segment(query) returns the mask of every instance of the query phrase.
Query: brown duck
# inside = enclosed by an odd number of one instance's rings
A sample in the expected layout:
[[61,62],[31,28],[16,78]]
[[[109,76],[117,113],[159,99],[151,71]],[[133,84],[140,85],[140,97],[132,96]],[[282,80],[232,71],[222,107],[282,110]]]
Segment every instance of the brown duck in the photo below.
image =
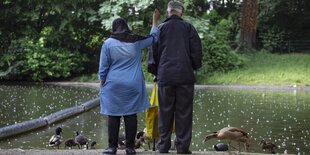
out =
[[80,146],[79,145],[74,139],[70,138],[71,139],[67,139],[65,142],[65,150],[68,146],[69,149],[72,149],[72,147],[77,146],[80,150]]
[[245,149],[246,151],[249,146],[249,140],[248,133],[243,130],[239,128],[233,127],[226,127],[221,129],[206,136],[205,140],[204,140],[205,142],[211,139],[215,139],[228,140],[229,142],[229,146],[232,147],[230,144],[232,140],[233,141],[238,142],[238,149],[240,153],[240,143],[244,143],[245,145]]
[[276,145],[269,141],[267,143],[265,140],[261,140],[260,144],[262,149],[264,150],[268,150],[270,153],[275,154],[276,153],[275,150],[277,147]]

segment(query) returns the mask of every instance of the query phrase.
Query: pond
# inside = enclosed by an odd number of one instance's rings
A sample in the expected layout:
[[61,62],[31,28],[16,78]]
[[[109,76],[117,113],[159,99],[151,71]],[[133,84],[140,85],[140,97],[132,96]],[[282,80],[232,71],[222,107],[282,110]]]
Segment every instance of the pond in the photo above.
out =
[[43,117],[60,110],[81,104],[85,102],[98,96],[98,91],[93,89],[81,87],[64,87],[52,85],[17,85],[11,84],[9,85],[0,85],[0,127],[2,127],[18,123],[32,119]]
[[[260,149],[259,142],[263,139],[272,141],[279,147],[276,151],[280,153],[286,152],[292,154],[309,154],[310,150],[309,146],[310,142],[310,125],[308,121],[310,118],[310,91],[304,91],[274,90],[234,89],[210,88],[204,89],[195,89],[195,96],[193,126],[193,135],[191,149],[193,151],[209,151],[213,150],[212,145],[222,142],[226,143],[226,141],[219,141],[214,139],[204,143],[203,140],[207,134],[227,126],[239,127],[247,131],[251,138],[249,152],[264,152]],[[63,127],[63,137],[66,139],[74,137],[74,131],[80,131],[92,141],[97,141],[96,148],[101,149],[107,147],[107,117],[99,114],[99,107],[58,123],[29,133],[10,138],[0,141],[0,149],[11,148],[17,148],[28,149],[32,148],[43,149],[51,149],[47,146],[49,138],[54,134],[54,129],[58,126]],[[48,86],[47,88],[37,88],[29,87],[27,91],[42,92],[46,89],[51,89],[51,92],[68,89],[73,95],[76,89],[80,89],[76,95],[80,97],[79,93],[84,94],[83,99],[79,99],[71,96],[65,97],[67,101],[60,103],[61,99],[56,102],[54,107],[58,107],[62,104],[67,107],[80,103],[84,99],[97,96],[97,90],[85,88]],[[15,91],[15,97],[11,98],[7,97],[6,101],[14,98],[19,98],[22,100],[29,95],[22,95],[26,91],[20,91],[14,90],[16,86],[5,86],[5,90],[11,89]],[[138,130],[143,130],[144,126],[144,113],[139,113],[138,118],[139,119]],[[30,95],[39,98],[38,100],[31,100],[31,102],[45,104],[52,102],[52,99],[41,101],[40,95]],[[37,110],[27,118],[45,115],[45,113],[36,114],[41,110]],[[1,120],[7,120],[11,119],[12,115],[7,116],[1,115]],[[61,98],[61,92],[57,95],[45,95],[54,98]],[[0,86],[1,103],[3,94],[3,86]],[[65,105],[71,101],[73,105]],[[38,89],[42,91],[35,91],[32,89]],[[125,132],[123,127],[120,132]],[[16,109],[21,105],[17,104]],[[82,89],[87,93],[82,93]],[[5,111],[2,106],[1,111]],[[25,108],[29,108],[32,106],[27,106]],[[26,109],[28,112],[32,109]],[[60,147],[63,149],[64,145]]]

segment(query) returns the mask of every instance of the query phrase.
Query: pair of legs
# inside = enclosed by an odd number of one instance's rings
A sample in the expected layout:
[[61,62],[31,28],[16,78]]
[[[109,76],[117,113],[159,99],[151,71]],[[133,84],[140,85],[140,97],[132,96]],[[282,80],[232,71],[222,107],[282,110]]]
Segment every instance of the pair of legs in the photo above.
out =
[[158,148],[160,153],[167,153],[171,146],[171,136],[173,124],[175,118],[175,128],[176,142],[175,142],[177,153],[190,153],[189,149],[191,141],[192,135],[192,123],[193,107],[194,85],[181,85],[177,86],[158,86],[159,104],[159,119],[158,123],[159,129],[159,135],[160,135],[158,144]]
[[[125,132],[126,144],[126,148],[130,148],[134,149],[135,142],[135,138],[137,131],[137,116],[138,115],[135,114],[131,115],[123,116],[125,124]],[[120,124],[120,120],[122,116],[108,116],[108,137],[109,147],[116,148],[118,147],[118,141]]]

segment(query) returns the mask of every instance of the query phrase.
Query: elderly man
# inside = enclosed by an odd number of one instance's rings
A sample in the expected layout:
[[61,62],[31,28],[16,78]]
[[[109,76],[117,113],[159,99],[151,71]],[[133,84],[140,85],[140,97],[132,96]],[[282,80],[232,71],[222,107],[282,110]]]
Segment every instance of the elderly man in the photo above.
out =
[[160,35],[158,43],[152,47],[153,56],[154,62],[148,65],[149,72],[153,73],[157,78],[159,99],[159,132],[160,136],[158,144],[159,153],[168,153],[171,146],[171,139],[172,127],[175,119],[176,148],[178,153],[183,154],[188,154],[192,153],[189,149],[192,136],[192,123],[193,105],[194,85],[195,81],[194,70],[195,70],[201,67],[202,53],[201,41],[196,30],[192,25],[181,18],[184,11],[182,3],[175,1],[169,1],[167,9],[168,18],[163,23],[159,25]]

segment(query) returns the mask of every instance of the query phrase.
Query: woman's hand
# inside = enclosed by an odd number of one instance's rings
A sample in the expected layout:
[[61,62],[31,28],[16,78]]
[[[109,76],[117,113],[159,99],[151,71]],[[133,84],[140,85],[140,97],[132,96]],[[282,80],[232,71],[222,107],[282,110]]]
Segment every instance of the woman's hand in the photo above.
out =
[[104,85],[105,81],[101,80],[100,81],[100,87],[102,87]]
[[158,21],[160,18],[160,13],[158,9],[156,8],[153,13],[153,17],[152,24],[155,28],[156,27],[158,26]]

